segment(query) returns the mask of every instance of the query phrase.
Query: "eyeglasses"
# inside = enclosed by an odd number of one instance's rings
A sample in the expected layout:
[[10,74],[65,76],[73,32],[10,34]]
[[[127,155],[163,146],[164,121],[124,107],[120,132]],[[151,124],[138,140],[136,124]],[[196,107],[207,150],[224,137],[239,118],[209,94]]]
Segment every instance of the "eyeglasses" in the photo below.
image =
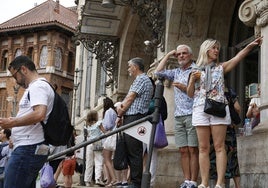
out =
[[16,79],[17,79],[16,76],[16,75],[21,69],[21,67],[19,67],[14,74],[11,75]]

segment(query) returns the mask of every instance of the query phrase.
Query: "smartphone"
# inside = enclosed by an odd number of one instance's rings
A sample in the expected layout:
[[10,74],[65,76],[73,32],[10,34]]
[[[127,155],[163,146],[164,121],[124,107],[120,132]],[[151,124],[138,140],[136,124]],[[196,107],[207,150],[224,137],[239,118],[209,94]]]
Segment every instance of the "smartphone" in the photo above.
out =
[[40,144],[42,145],[37,145],[35,152],[35,155],[48,155],[49,153],[49,146],[44,144]]

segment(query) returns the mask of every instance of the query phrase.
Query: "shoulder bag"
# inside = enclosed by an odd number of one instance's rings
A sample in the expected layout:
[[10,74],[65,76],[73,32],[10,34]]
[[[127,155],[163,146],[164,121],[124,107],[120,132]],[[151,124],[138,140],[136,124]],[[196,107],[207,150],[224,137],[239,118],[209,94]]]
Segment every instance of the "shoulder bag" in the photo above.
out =
[[207,67],[206,68],[206,78],[205,82],[206,84],[206,96],[204,108],[204,112],[208,114],[223,118],[226,116],[226,109],[225,111],[226,104],[221,102],[216,101],[210,98],[209,97],[209,93],[211,85],[211,79],[209,79],[211,76],[211,70],[210,72],[211,67],[209,66]]
[[119,170],[123,170],[128,168],[128,164],[126,147],[125,143],[124,134],[122,132],[118,132],[116,138],[116,148],[114,153],[114,157],[113,161],[114,169]]
[[168,144],[167,136],[166,136],[164,124],[162,118],[160,114],[159,121],[156,126],[156,129],[154,141],[154,147],[159,148],[163,148],[167,146]]

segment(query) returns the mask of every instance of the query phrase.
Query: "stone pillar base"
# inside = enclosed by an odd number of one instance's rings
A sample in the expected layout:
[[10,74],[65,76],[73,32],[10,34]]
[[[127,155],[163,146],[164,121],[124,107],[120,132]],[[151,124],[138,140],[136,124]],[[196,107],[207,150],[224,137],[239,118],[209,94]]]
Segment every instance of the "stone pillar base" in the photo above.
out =
[[260,187],[268,187],[268,145],[267,128],[266,130],[264,125],[260,125],[253,129],[253,135],[249,136],[243,136],[237,138],[237,143],[238,157],[240,169],[241,177],[241,187],[245,188]]

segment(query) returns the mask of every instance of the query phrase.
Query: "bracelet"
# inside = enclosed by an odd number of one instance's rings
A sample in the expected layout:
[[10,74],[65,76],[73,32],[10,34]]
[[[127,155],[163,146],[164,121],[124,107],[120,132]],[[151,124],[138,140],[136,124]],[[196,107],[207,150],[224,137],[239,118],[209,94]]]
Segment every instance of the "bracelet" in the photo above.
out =
[[120,115],[116,116],[121,119],[122,117],[123,116],[118,116]]

